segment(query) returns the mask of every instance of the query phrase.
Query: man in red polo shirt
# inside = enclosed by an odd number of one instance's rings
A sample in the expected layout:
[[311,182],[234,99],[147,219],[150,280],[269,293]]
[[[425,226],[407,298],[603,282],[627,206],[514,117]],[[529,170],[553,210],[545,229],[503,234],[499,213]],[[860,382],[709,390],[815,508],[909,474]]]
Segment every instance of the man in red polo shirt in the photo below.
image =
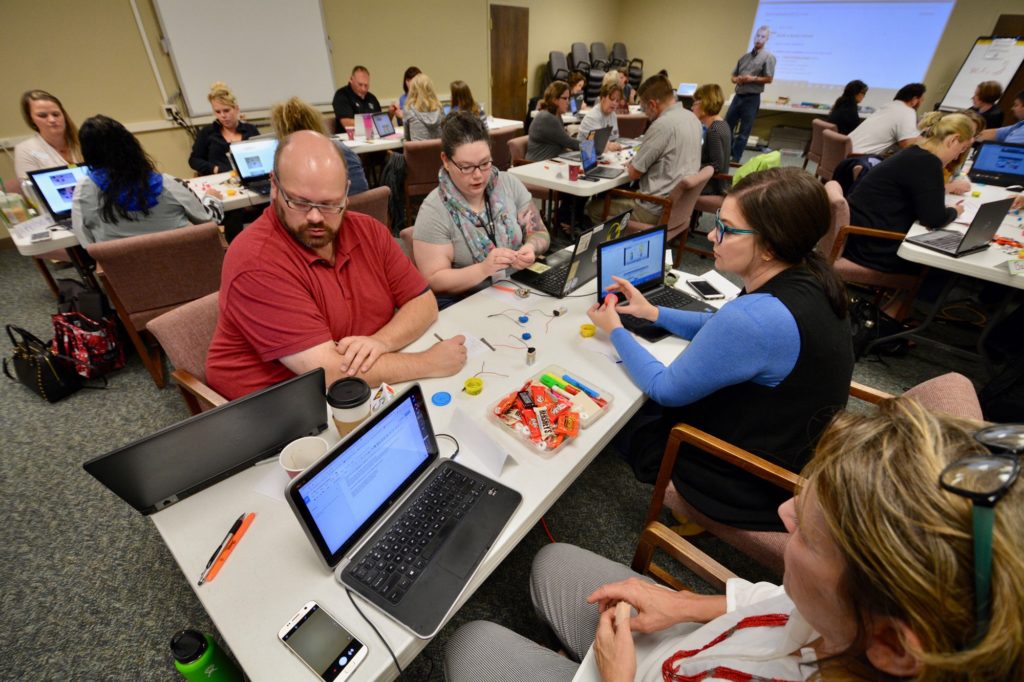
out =
[[404,353],[399,350],[421,336],[437,317],[437,303],[423,276],[405,256],[385,226],[366,215],[345,211],[348,182],[345,164],[335,145],[326,136],[303,130],[284,139],[276,152],[270,207],[233,242],[224,260],[220,291],[218,325],[206,360],[207,383],[231,400],[318,367],[325,368],[327,384],[346,376],[360,376],[372,386],[383,382],[400,382],[423,377],[449,376],[459,371],[467,360],[463,336],[441,341],[422,353]]

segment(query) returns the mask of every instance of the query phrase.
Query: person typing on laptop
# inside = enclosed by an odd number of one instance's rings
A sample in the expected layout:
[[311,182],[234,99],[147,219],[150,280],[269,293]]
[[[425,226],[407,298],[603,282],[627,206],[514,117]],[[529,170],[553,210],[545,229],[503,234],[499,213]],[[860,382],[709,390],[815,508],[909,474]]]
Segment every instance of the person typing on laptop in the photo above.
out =
[[606,127],[611,127],[611,133],[605,147],[605,151],[617,151],[621,149],[621,145],[617,141],[619,137],[616,110],[622,100],[622,90],[617,82],[602,85],[597,105],[588,111],[581,122],[577,134],[577,139],[581,141],[588,138],[593,132]]
[[434,291],[449,296],[463,295],[503,270],[524,268],[533,264],[537,254],[544,253],[549,245],[549,236],[529,193],[520,180],[493,167],[488,132],[482,120],[466,110],[449,114],[442,124],[442,169],[439,176],[439,186],[428,195],[417,214],[413,235],[414,260]]
[[341,154],[329,138],[311,131],[299,131],[282,140],[275,155],[271,204],[233,243],[226,254],[221,281],[218,323],[206,362],[208,384],[230,400],[320,366],[325,369],[327,385],[342,377],[357,375],[372,385],[454,374],[465,364],[466,352],[461,335],[414,354],[400,350],[420,336],[437,317],[437,303],[425,280],[399,248],[385,226],[365,215],[346,211],[347,174]]
[[230,171],[232,167],[227,155],[231,143],[246,140],[261,133],[255,125],[240,119],[240,107],[234,94],[226,84],[218,81],[211,85],[208,98],[215,117],[214,121],[201,129],[197,135],[190,154],[189,166],[200,175],[207,175]]
[[[840,279],[814,247],[829,228],[829,203],[823,186],[812,175],[795,168],[774,168],[747,176],[728,193],[709,239],[714,245],[715,269],[741,277],[744,292],[713,315],[654,307],[624,278],[608,289],[615,292],[588,310],[589,318],[609,336],[632,380],[652,399],[624,430],[615,446],[624,454],[641,482],[655,482],[669,430],[681,420],[796,473],[806,462],[829,418],[846,404],[853,363],[845,290]],[[783,490],[684,444],[678,459],[665,504],[680,510],[679,495],[706,516],[731,525],[752,530],[783,530],[775,510],[786,499]],[[620,312],[646,319],[691,342],[684,352],[666,367],[621,326]]]
[[335,92],[332,103],[339,130],[343,132],[345,127],[354,127],[356,114],[375,113],[382,111],[379,101],[369,90],[370,84],[370,74],[366,67],[358,65],[353,68],[348,84]]
[[[644,81],[637,92],[641,108],[652,123],[645,134],[643,144],[625,167],[631,180],[639,180],[639,192],[657,196],[667,196],[674,186],[684,177],[698,172],[700,168],[701,140],[701,127],[697,118],[677,101],[674,88],[667,79],[661,76],[653,76]],[[611,199],[609,216],[629,210],[633,211],[632,220],[650,224],[659,224],[663,207],[657,204],[626,198]],[[596,224],[603,220],[605,196],[599,195],[589,201],[586,207],[587,216]]]
[[566,130],[560,116],[568,112],[571,94],[567,83],[559,80],[552,83],[546,88],[536,116],[530,127],[526,159],[532,162],[548,160],[568,149],[579,151],[579,141],[571,137]]
[[71,214],[73,230],[81,245],[179,228],[186,225],[220,221],[224,215],[218,191],[210,189],[201,201],[185,183],[172,176],[156,172],[153,163],[136,138],[121,123],[103,115],[97,115],[83,122],[79,135],[84,162],[89,168],[86,176],[80,179],[74,190]]

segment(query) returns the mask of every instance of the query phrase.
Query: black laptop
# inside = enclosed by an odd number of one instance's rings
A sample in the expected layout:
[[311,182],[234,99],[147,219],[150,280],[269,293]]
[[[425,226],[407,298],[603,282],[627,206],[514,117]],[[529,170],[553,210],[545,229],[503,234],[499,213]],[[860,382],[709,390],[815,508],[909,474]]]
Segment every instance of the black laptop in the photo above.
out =
[[599,157],[593,140],[582,140],[580,143],[580,149],[582,172],[580,179],[585,180],[612,179],[617,177],[626,171],[620,167],[615,167],[599,166],[598,161]]
[[1008,213],[1013,202],[1013,198],[983,203],[964,234],[955,230],[941,229],[910,237],[905,241],[958,258],[987,249],[991,241]]
[[279,453],[284,446],[300,437],[318,434],[328,427],[324,370],[319,368],[187,419],[132,443],[86,462],[83,466],[86,471],[142,514],[151,514],[206,488],[249,466]]
[[[716,312],[714,308],[665,283],[664,265],[667,233],[667,226],[659,226],[600,245],[598,253],[598,280],[597,301],[603,304],[607,287],[614,284],[612,277],[616,276],[631,282],[649,302],[655,305],[676,309],[707,313]],[[651,322],[623,313],[620,317],[624,327],[641,337],[653,342],[668,336],[669,332]]]
[[[603,154],[611,135],[612,131],[611,126],[606,126],[590,132],[586,139],[593,140],[594,144],[595,153],[598,157]],[[579,162],[581,161],[581,152],[577,151],[561,153],[557,158]]]
[[372,114],[372,121],[377,134],[380,139],[390,139],[398,136],[388,112],[379,112]]
[[336,579],[420,638],[432,637],[451,614],[479,564],[521,502],[521,494],[450,459],[441,460],[422,391],[415,383],[335,448],[290,483],[285,496],[324,565],[335,571]]
[[1016,185],[1024,185],[1024,144],[1013,144],[994,141],[985,141],[980,144],[968,176],[972,182],[1006,187]]
[[230,152],[233,163],[243,186],[247,189],[261,195],[266,196],[270,194],[270,178],[273,168],[274,157],[278,143],[277,139],[273,137],[259,137],[230,144]]
[[513,273],[510,279],[557,298],[561,298],[570,294],[597,276],[597,247],[601,242],[617,237],[628,222],[631,212],[627,211],[578,235],[573,245],[549,255],[543,263],[538,262],[533,265]]
[[86,175],[89,169],[85,164],[77,166],[63,166],[41,170],[29,171],[28,175],[37,195],[44,205],[55,224],[67,229],[71,228],[72,197],[78,180]]

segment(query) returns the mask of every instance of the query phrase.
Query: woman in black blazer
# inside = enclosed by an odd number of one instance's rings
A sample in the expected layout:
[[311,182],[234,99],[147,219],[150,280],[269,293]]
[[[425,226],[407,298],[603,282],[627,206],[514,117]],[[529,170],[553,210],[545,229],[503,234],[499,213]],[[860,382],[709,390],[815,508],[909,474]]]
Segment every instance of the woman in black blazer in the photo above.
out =
[[259,134],[257,127],[240,119],[240,111],[237,99],[225,83],[216,81],[211,86],[208,96],[216,118],[213,122],[200,130],[194,143],[189,160],[189,166],[196,171],[198,175],[208,175],[232,170],[228,155],[230,143],[248,139]]

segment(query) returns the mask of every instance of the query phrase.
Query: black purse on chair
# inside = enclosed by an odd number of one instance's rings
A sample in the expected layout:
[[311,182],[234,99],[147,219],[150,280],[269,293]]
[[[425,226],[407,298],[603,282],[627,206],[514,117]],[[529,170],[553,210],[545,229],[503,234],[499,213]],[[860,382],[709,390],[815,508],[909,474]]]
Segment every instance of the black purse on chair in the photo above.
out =
[[[57,402],[82,388],[81,379],[67,363],[63,362],[51,352],[49,344],[42,341],[28,331],[13,325],[6,325],[6,331],[14,347],[12,357],[3,359],[3,372],[10,380],[19,382],[51,403]],[[10,373],[9,363],[14,367],[14,376]]]

